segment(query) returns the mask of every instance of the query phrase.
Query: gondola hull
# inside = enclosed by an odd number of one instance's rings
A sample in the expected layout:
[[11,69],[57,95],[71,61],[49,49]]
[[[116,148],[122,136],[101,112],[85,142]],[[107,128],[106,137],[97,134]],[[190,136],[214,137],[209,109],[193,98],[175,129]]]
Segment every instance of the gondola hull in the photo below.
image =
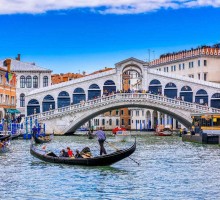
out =
[[43,137],[39,137],[33,136],[35,143],[40,144],[47,143],[51,141],[52,140],[50,136],[49,138]]
[[135,151],[136,147],[136,138],[135,141],[133,145],[129,148],[123,150],[119,150],[110,154],[108,154],[91,158],[71,158],[59,157],[55,157],[47,155],[47,153],[42,153],[42,151],[37,150],[35,146],[32,144],[30,148],[30,153],[35,157],[44,161],[53,163],[57,163],[73,165],[77,165],[94,166],[107,166],[115,163],[127,157],[128,157]]

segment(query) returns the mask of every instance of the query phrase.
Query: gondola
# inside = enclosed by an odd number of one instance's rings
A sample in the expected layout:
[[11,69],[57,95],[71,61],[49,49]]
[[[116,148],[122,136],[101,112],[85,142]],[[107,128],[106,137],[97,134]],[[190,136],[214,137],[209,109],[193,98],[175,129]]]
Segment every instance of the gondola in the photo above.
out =
[[38,136],[35,134],[34,133],[32,137],[34,138],[35,143],[40,144],[47,143],[51,141],[53,136],[54,135],[46,136],[39,136],[38,134]]
[[100,156],[88,158],[72,158],[60,157],[56,156],[53,152],[47,153],[45,153],[44,151],[38,150],[32,143],[30,149],[30,153],[35,157],[44,161],[54,163],[59,163],[72,165],[76,165],[95,166],[107,166],[115,163],[127,157],[128,157],[135,151],[136,147],[136,137],[134,143],[131,147],[122,150],[118,150],[112,153]]
[[0,153],[4,153],[8,151],[9,151],[10,142],[11,134],[7,134],[7,135],[0,134]]
[[11,134],[5,134],[7,135],[1,134],[0,135],[0,142],[4,141],[5,139],[9,139],[11,136]]

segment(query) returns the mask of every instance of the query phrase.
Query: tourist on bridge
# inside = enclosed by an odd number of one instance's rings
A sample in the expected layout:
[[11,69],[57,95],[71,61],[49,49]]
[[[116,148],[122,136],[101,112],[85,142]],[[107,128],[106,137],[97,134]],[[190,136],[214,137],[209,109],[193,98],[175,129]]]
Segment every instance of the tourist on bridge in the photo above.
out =
[[100,127],[98,131],[95,132],[96,137],[97,136],[100,147],[100,155],[104,154],[102,153],[107,154],[105,148],[104,147],[104,143],[106,139],[106,137],[105,133],[102,129],[102,127]]

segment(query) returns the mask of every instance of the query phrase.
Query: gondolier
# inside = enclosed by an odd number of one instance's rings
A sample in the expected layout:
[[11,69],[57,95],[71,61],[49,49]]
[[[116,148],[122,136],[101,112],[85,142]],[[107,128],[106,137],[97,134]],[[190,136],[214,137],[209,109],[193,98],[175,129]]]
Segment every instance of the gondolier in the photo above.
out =
[[104,147],[104,143],[106,139],[106,137],[105,133],[102,129],[102,127],[100,127],[98,131],[95,132],[96,137],[97,136],[100,147],[100,155],[104,154],[102,153],[107,154],[105,148]]

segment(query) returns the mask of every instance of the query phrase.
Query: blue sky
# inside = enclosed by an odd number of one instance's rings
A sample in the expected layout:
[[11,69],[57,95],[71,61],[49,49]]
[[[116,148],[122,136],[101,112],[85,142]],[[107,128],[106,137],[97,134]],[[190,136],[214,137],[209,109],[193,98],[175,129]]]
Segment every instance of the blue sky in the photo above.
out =
[[7,57],[16,57],[17,53],[21,53],[21,60],[29,62],[35,62],[36,64],[46,68],[52,69],[54,73],[79,72],[85,71],[90,72],[107,67],[114,67],[114,64],[129,57],[135,57],[146,61],[149,60],[149,50],[150,52],[150,59],[159,58],[159,54],[187,49],[205,44],[210,45],[220,42],[220,7],[211,5],[199,6],[171,7],[165,8],[161,5],[155,9],[144,8],[140,6],[133,7],[113,6],[104,7],[100,6],[96,9],[85,6],[80,6],[76,8],[65,8],[65,10],[58,8],[37,11],[31,7],[24,11],[14,10],[2,11],[0,2],[0,25],[1,29],[0,34],[0,58],[3,59]]

